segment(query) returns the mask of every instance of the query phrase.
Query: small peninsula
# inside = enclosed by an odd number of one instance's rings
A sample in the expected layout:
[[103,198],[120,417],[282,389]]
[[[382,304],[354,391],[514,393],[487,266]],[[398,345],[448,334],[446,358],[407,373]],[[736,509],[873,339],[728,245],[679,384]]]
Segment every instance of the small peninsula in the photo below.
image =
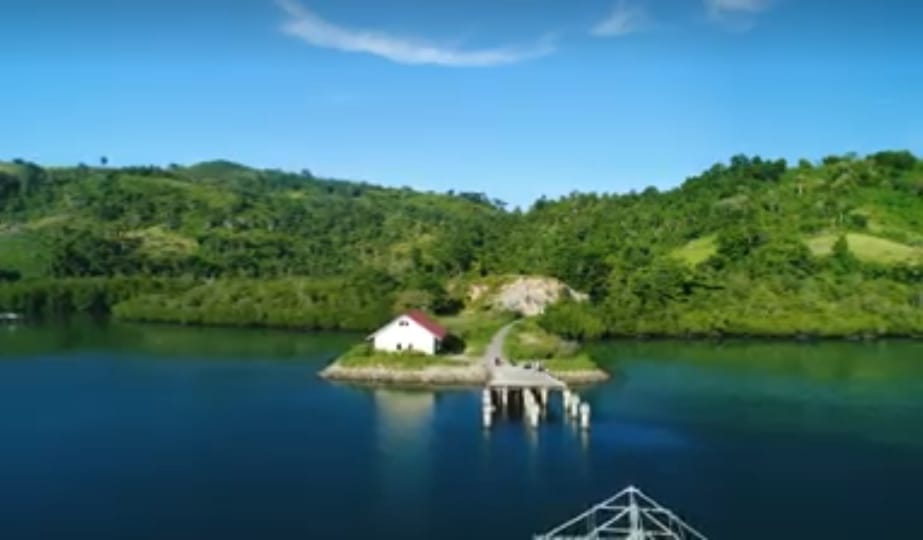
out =
[[[399,315],[367,337],[364,343],[354,346],[321,372],[321,376],[333,380],[379,384],[418,385],[483,385],[490,379],[494,368],[503,365],[518,365],[547,372],[562,382],[576,384],[592,383],[607,379],[608,375],[575,343],[568,342],[541,329],[533,318],[518,319],[528,313],[539,316],[549,304],[562,300],[564,296],[580,296],[555,280],[518,277],[506,283],[488,303],[482,300],[491,294],[491,287],[473,286],[468,297],[480,306],[481,310],[469,310],[440,321],[417,309],[411,309]],[[499,306],[517,310],[516,312],[501,310]]]

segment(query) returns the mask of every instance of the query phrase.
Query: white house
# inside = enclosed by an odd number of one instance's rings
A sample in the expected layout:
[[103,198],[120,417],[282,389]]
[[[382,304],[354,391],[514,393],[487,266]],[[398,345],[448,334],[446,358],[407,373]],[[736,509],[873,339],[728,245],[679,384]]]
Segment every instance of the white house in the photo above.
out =
[[447,330],[423,312],[418,310],[411,310],[399,316],[367,338],[373,341],[374,350],[391,352],[416,351],[431,355],[435,354],[440,348],[443,340],[447,334]]

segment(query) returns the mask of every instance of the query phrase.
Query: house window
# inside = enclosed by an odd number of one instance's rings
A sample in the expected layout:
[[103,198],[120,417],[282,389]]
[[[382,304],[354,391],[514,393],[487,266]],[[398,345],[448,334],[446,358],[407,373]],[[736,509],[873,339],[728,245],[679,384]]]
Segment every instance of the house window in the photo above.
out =
[[412,343],[408,343],[407,349],[409,350],[407,351],[412,351],[413,349],[413,345]]
[[402,320],[400,321],[399,322],[399,326],[404,327],[408,326],[408,322],[406,320]]
[[402,344],[398,343],[396,346],[396,349],[399,351],[403,350],[402,349]]

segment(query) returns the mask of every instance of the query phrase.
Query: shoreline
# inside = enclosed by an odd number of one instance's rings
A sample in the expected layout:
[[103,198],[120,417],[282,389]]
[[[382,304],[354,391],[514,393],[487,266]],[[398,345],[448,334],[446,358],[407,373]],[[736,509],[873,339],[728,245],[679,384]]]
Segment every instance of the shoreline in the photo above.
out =
[[[482,386],[487,384],[490,377],[487,369],[480,363],[458,366],[436,365],[426,367],[422,369],[405,369],[382,365],[353,367],[340,365],[338,361],[334,361],[319,372],[318,376],[331,381],[377,385],[406,385],[439,387]],[[586,385],[602,382],[610,379],[611,375],[600,368],[568,371],[549,371],[552,375],[568,385]]]
[[375,384],[384,384],[441,386],[480,385],[486,384],[489,376],[486,369],[481,364],[458,366],[428,366],[422,369],[405,369],[390,367],[382,365],[354,367],[342,366],[335,360],[317,374],[322,378],[333,381]]
[[594,369],[588,369],[568,371],[559,371],[551,370],[549,371],[552,375],[568,385],[585,385],[603,382],[612,378],[611,374],[599,367]]
[[[923,342],[923,333],[900,333],[838,334],[826,335],[822,333],[804,333],[778,334],[729,333],[717,334],[696,333],[690,334],[669,334],[661,333],[639,334],[614,334],[583,342],[583,346],[592,346],[598,343],[665,342],[719,343],[723,342],[814,343],[830,342],[867,343],[898,341]],[[103,323],[111,323],[142,326],[146,325],[198,329],[217,329],[255,331],[269,331],[291,333],[328,333],[360,336],[367,334],[367,330],[358,330],[339,327],[320,327],[300,325],[284,325],[249,323],[211,323],[183,322],[177,319],[151,319],[120,317],[107,313],[76,312],[62,315],[32,314],[25,311],[20,322],[24,325],[68,322],[73,319],[89,319]]]

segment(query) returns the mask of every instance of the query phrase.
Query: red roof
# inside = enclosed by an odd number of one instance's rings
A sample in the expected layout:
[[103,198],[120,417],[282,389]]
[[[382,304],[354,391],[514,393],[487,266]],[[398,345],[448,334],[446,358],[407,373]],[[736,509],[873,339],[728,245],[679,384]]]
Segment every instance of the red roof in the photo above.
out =
[[448,331],[424,312],[419,310],[411,310],[403,314],[427,330],[432,334],[439,339],[443,339],[448,333]]

